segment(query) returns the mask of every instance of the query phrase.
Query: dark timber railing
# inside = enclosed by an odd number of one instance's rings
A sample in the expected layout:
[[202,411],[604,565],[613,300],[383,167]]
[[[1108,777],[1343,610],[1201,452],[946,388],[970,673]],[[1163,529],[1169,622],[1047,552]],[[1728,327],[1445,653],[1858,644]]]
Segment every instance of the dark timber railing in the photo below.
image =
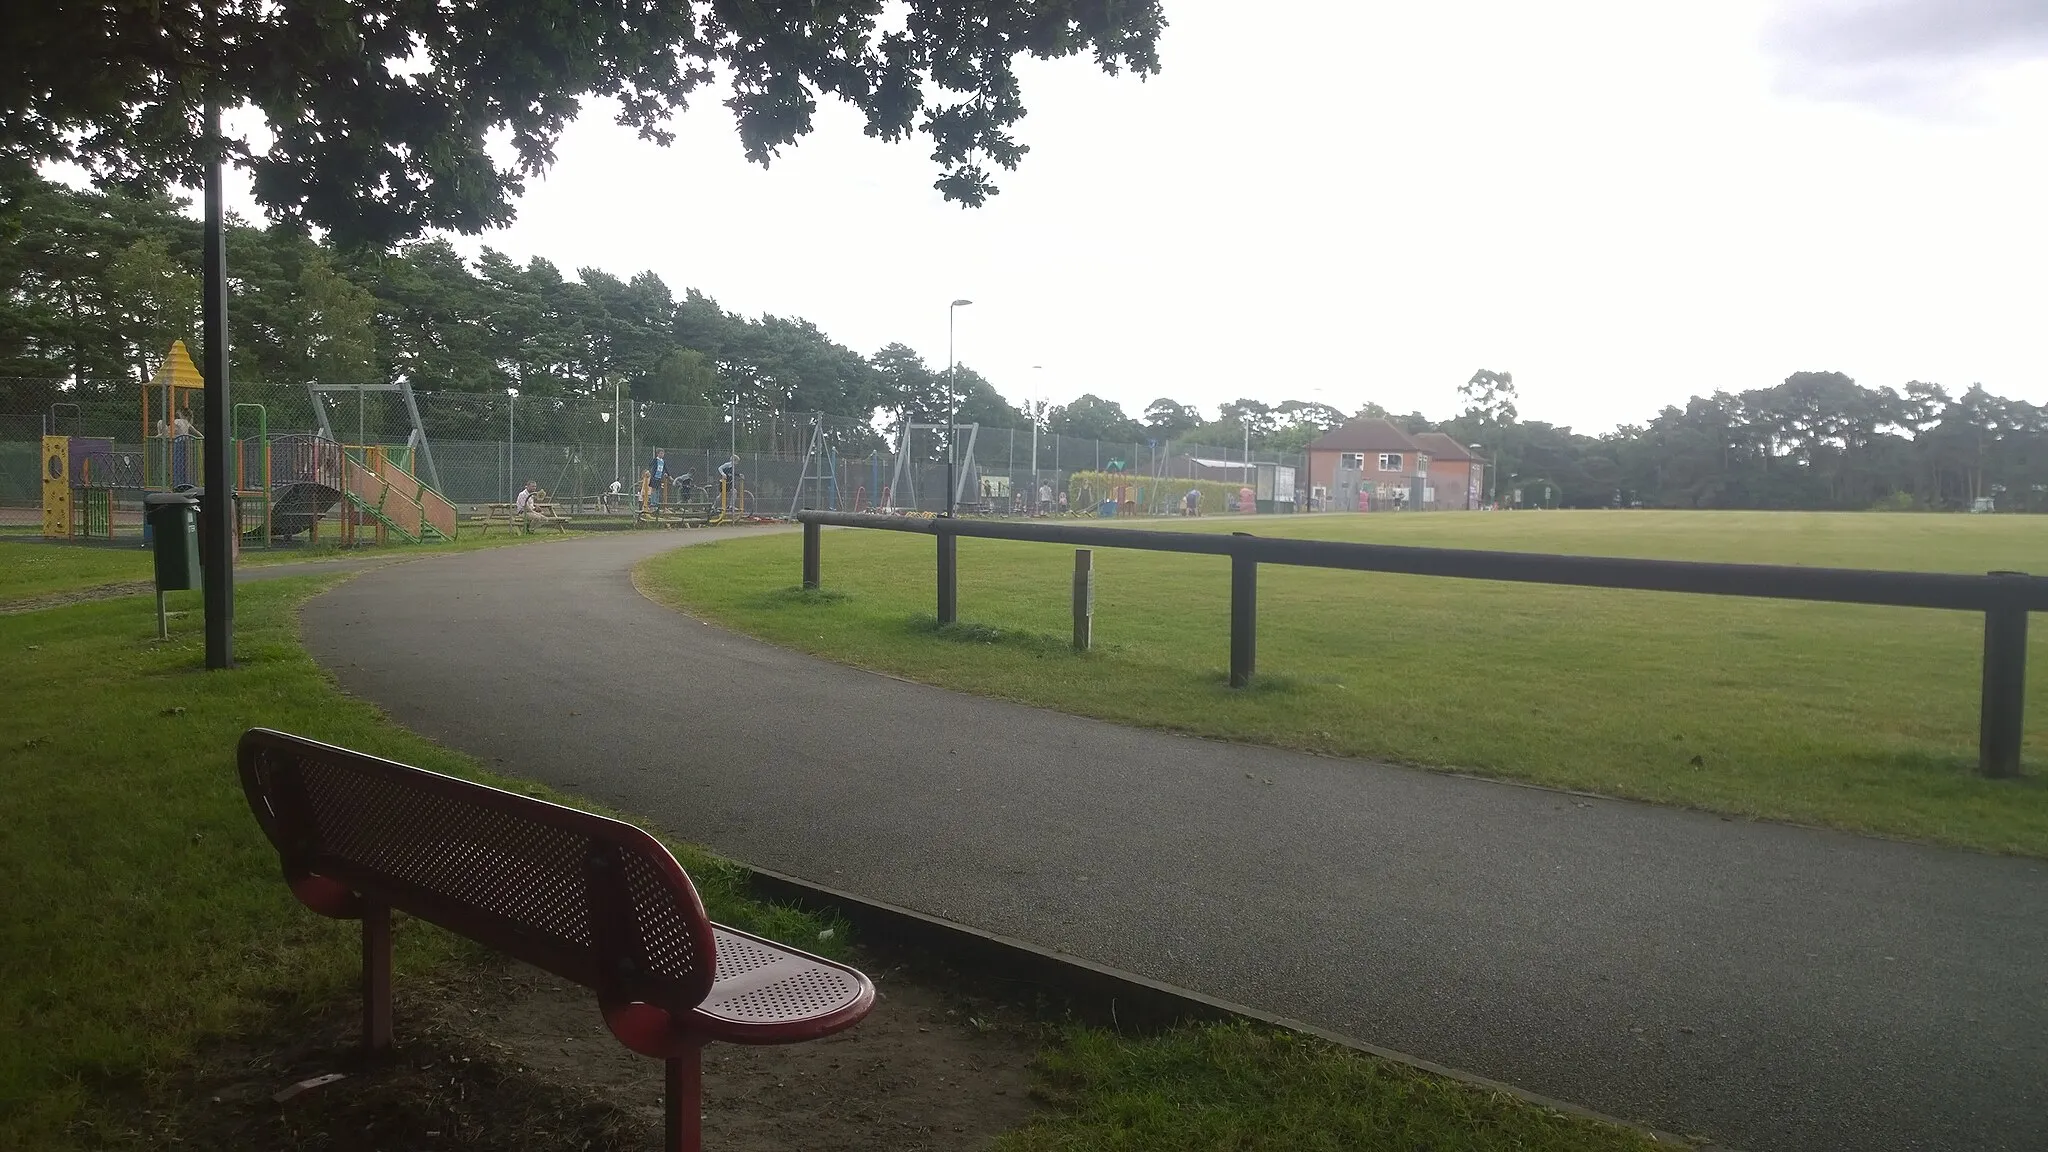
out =
[[937,537],[937,614],[941,625],[958,621],[957,538],[966,537],[1222,556],[1231,559],[1231,686],[1248,686],[1255,669],[1257,568],[1263,564],[1574,586],[1982,612],[1985,624],[1980,721],[1980,772],[1995,778],[2020,773],[2029,612],[2048,610],[2048,578],[2007,571],[1981,575],[1738,564],[1432,548],[1220,534],[1155,531],[1061,523],[1020,523],[949,518],[911,518],[809,511],[798,514],[804,526],[803,583],[807,589],[821,586],[821,526],[866,528],[931,535]]

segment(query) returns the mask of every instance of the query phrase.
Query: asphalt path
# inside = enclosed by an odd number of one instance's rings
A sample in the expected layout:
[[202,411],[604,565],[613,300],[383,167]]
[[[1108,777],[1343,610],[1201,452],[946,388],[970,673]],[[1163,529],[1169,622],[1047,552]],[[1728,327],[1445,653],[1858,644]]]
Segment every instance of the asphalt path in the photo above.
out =
[[349,690],[382,705],[398,722],[517,774],[575,791],[731,857],[1207,992],[1642,1123],[1748,1150],[2048,1149],[2048,864],[1124,728],[908,683],[764,646],[650,603],[629,582],[634,561],[727,532],[631,534],[451,556],[371,570],[311,601],[303,617],[309,646]]

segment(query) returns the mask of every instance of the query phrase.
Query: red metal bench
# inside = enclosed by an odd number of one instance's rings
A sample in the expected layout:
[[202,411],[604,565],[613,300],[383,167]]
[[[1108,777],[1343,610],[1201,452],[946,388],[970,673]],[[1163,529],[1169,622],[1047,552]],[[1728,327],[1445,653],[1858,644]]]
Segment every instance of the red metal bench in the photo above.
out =
[[643,830],[622,822],[275,731],[253,728],[239,741],[238,760],[243,788],[261,828],[279,852],[287,881],[299,901],[324,916],[363,920],[364,1045],[374,1051],[391,1043],[390,910],[399,909],[595,990],[606,1026],[627,1048],[666,1060],[666,1148],[673,1152],[701,1150],[701,1048],[712,1040],[764,1045],[814,1039],[849,1027],[868,1014],[876,993],[859,971],[711,923],[691,882],[670,852]]

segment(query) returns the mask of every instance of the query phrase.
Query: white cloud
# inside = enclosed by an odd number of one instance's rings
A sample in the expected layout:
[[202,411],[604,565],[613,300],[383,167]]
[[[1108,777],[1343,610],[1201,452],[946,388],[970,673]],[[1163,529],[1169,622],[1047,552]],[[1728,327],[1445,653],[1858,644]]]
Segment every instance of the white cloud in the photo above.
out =
[[1982,112],[1985,80],[2004,67],[2048,60],[2048,2],[2030,0],[1784,0],[1765,32],[1764,43],[1777,59],[1779,88],[1792,94],[1864,104],[1893,112],[1968,117]]

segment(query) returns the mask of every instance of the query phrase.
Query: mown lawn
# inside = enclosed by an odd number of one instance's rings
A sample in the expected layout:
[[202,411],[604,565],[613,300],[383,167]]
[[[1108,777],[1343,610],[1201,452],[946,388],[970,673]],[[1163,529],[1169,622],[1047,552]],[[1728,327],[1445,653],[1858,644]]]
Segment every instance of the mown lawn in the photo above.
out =
[[1490,1092],[1374,1059],[1315,1039],[1248,1026],[1212,1025],[1134,1041],[1095,1029],[1071,1032],[1039,1057],[1039,1084],[1051,1114],[996,1141],[993,1152],[1185,1152],[1193,1149],[1238,1152],[1343,1152],[1372,1149],[1465,1152],[1641,1152],[1670,1147],[1641,1133],[1538,1107],[1505,1094]]
[[[1228,563],[1225,559],[1097,549],[1096,652],[1080,657],[1066,649],[1072,558],[1065,547],[967,539],[959,543],[961,625],[941,632],[932,622],[933,540],[923,536],[849,529],[825,535],[822,596],[796,594],[801,542],[792,534],[692,547],[645,562],[641,584],[659,598],[707,618],[808,652],[944,686],[1129,723],[1339,754],[1383,758],[1753,816],[1825,824],[2016,853],[2048,856],[2048,629],[2033,630],[2026,778],[1992,782],[1975,774],[1982,618],[1960,613],[1566,588],[1271,567],[1260,570],[1259,684],[1249,693],[1227,689]],[[2011,569],[2048,573],[2048,521],[2030,517],[1775,513],[1533,512],[1273,518],[1160,525],[1436,546],[1963,572]]]
[[[0,1149],[92,1147],[96,1105],[143,1081],[170,1075],[206,1038],[236,1034],[282,1004],[304,1007],[352,996],[358,965],[356,926],[310,915],[288,895],[273,851],[249,815],[233,769],[233,742],[247,726],[264,725],[575,804],[538,786],[496,778],[469,760],[387,723],[375,709],[339,692],[299,645],[295,610],[309,596],[345,576],[304,576],[238,590],[236,670],[204,673],[198,628],[176,628],[170,642],[155,642],[153,615],[138,598],[109,599],[0,615],[0,651],[13,679],[8,708],[0,710],[0,758],[8,767],[0,801],[0,1135]],[[1068,1028],[1046,1047],[1042,1073],[1053,1108],[1003,1149],[1339,1148],[1368,1135],[1448,1151],[1652,1148],[1645,1137],[1289,1035],[1249,1027],[1205,1026],[1144,1040]],[[716,919],[831,955],[846,952],[844,927],[747,898],[740,868],[673,844]],[[400,916],[397,961],[400,981],[451,960],[465,947],[448,935]],[[197,616],[198,594],[172,593],[171,608]]]
[[[297,642],[296,606],[335,577],[302,577],[249,586],[237,593],[237,669],[206,674],[198,627],[174,628],[172,641],[155,642],[153,613],[133,597],[0,616],[0,655],[10,673],[9,705],[0,711],[0,758],[8,767],[0,798],[0,1062],[0,1148],[56,1147],[102,1087],[167,1070],[205,1036],[232,1032],[278,998],[307,1003],[346,993],[358,972],[354,926],[321,919],[297,905],[280,879],[276,854],[254,824],[234,771],[233,744],[247,726],[268,726],[503,785],[466,759],[387,723],[374,709],[337,691]],[[683,848],[678,852],[716,916],[816,949],[818,923],[786,909],[769,909],[743,897],[737,869]],[[416,971],[450,956],[452,938],[400,917],[398,967]],[[173,593],[173,607],[197,614],[197,593]]]

